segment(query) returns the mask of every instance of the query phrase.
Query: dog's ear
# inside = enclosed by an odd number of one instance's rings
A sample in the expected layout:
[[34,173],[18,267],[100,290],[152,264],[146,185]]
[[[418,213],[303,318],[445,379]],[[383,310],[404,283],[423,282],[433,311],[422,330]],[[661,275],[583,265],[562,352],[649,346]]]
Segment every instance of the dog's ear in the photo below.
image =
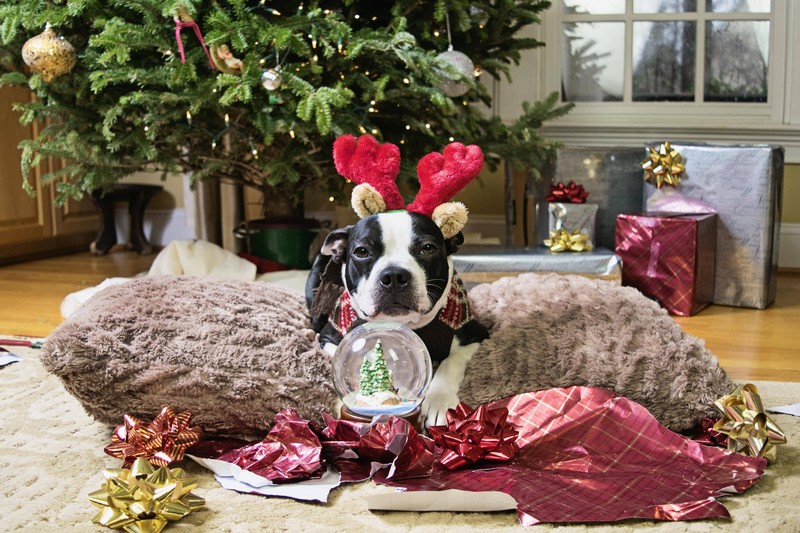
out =
[[328,234],[319,252],[323,255],[330,256],[335,263],[342,264],[346,258],[347,249],[350,232],[353,226],[345,226],[347,227],[335,229]]
[[460,245],[464,243],[464,237],[462,232],[458,232],[457,234],[449,238],[445,238],[445,249],[448,256],[453,254],[457,252]]

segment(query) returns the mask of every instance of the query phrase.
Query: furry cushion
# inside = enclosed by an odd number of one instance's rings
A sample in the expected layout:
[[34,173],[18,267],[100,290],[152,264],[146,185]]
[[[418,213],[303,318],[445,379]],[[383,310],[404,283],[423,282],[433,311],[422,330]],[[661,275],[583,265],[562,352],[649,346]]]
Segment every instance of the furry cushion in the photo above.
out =
[[713,401],[730,392],[735,386],[702,341],[685,333],[666,311],[634,289],[603,281],[576,276],[542,275],[530,273],[474,287],[469,293],[476,319],[490,329],[490,338],[483,343],[470,362],[459,394],[463,401],[475,405],[527,391],[581,385],[606,387],[643,405],[664,425],[675,431],[691,429],[700,418],[719,415],[712,405]]
[[[165,276],[142,278],[105,289],[93,297],[48,338],[40,353],[43,363],[97,420],[118,424],[125,413],[151,420],[165,403],[194,414],[193,421],[212,434],[249,437],[266,433],[277,411],[292,406],[309,419],[319,419],[322,411],[333,411],[336,399],[331,383],[329,357],[317,347],[301,294],[268,283]],[[470,293],[476,317],[493,333],[472,358],[461,391],[462,399],[472,405],[519,393],[560,386],[589,385],[608,387],[644,405],[666,426],[679,432],[692,426],[702,417],[715,414],[710,402],[732,390],[731,382],[701,341],[684,333],[665,311],[633,289],[623,288],[607,282],[571,276],[526,274],[475,287]]]
[[207,433],[234,436],[262,436],[271,426],[275,413],[290,405],[309,419],[321,418],[321,413],[335,405],[336,397],[330,377],[330,358],[319,349],[301,294],[269,283],[193,277],[156,276],[137,279],[100,291],[49,336],[42,349],[41,358],[46,369],[60,377],[68,391],[78,399],[89,414],[101,421],[118,425],[127,413],[150,421],[165,404],[193,413],[193,423],[201,425]]

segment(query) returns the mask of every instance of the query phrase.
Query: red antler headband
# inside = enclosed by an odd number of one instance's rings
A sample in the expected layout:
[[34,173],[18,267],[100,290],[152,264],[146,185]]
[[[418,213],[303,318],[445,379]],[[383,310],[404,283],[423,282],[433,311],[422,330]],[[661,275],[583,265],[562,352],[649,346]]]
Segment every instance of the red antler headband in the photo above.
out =
[[441,154],[436,152],[428,154],[418,162],[417,171],[420,183],[420,190],[413,202],[406,207],[396,183],[400,165],[399,149],[391,143],[380,144],[370,134],[356,138],[351,135],[344,135],[335,140],[333,148],[334,163],[338,173],[356,183],[351,200],[354,211],[360,217],[396,209],[404,209],[431,217],[440,228],[446,238],[456,235],[465,225],[468,213],[464,204],[448,201],[480,173],[483,165],[483,153],[477,145],[466,146],[460,143],[452,143],[446,146]]

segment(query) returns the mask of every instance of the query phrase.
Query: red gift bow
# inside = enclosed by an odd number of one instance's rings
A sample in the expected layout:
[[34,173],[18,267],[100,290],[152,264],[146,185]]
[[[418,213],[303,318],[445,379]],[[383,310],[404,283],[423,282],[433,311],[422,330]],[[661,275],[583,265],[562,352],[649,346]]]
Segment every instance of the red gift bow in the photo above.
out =
[[497,461],[507,461],[514,457],[518,448],[516,444],[518,433],[507,420],[508,412],[506,408],[489,409],[485,404],[474,410],[462,402],[454,409],[449,409],[447,413],[447,426],[431,426],[428,430],[435,443],[444,449],[438,461],[448,469],[453,470],[480,460]]
[[570,181],[566,186],[563,182],[559,182],[555,185],[551,185],[551,193],[546,198],[547,202],[579,203],[584,203],[589,194],[582,185],[573,183],[575,181]]
[[112,442],[103,449],[109,455],[123,459],[123,468],[129,468],[137,458],[146,458],[153,464],[157,466],[167,466],[174,461],[180,461],[183,457],[186,449],[201,440],[202,432],[200,426],[188,427],[192,416],[188,410],[176,415],[170,406],[165,406],[151,423],[146,423],[139,419],[129,415],[124,416],[124,424],[117,426],[112,436]]

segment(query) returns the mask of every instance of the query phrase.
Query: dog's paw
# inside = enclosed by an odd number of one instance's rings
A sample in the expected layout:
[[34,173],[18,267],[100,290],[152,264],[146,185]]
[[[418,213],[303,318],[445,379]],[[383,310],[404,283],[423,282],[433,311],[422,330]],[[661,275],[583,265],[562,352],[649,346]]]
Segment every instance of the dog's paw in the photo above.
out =
[[457,394],[457,389],[441,384],[438,387],[434,381],[431,386],[426,396],[421,405],[421,411],[420,415],[425,428],[440,425],[445,425],[447,422],[446,414],[448,409],[455,408],[459,402],[459,398]]

